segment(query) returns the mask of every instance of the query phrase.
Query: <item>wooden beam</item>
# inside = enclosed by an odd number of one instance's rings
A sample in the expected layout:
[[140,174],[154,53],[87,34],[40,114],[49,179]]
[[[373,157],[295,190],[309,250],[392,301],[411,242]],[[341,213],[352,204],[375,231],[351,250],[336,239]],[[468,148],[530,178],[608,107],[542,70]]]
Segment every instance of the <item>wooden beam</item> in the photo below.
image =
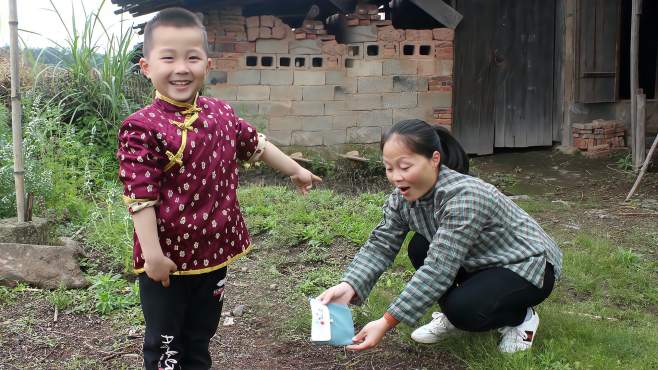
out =
[[639,83],[638,70],[639,31],[640,20],[642,5],[642,0],[632,0],[632,17],[631,30],[630,61],[630,81],[631,105],[630,109],[631,113],[631,129],[630,142],[632,157],[632,163],[633,167],[637,172],[642,164],[641,159],[637,150],[638,145],[637,140],[638,136],[637,119],[637,92]]
[[439,22],[452,29],[455,29],[462,19],[463,17],[461,14],[441,0],[408,0],[420,8]]

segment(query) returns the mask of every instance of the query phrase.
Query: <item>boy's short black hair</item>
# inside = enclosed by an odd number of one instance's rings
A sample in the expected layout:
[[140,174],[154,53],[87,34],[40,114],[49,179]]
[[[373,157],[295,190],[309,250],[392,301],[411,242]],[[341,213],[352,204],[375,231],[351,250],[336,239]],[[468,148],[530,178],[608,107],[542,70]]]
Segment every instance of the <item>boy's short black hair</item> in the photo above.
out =
[[161,10],[150,20],[146,24],[144,31],[143,54],[146,58],[151,50],[151,46],[154,30],[159,26],[188,27],[198,28],[202,33],[203,40],[202,42],[204,50],[208,56],[209,52],[207,33],[202,21],[196,14],[186,9],[179,7],[174,7]]

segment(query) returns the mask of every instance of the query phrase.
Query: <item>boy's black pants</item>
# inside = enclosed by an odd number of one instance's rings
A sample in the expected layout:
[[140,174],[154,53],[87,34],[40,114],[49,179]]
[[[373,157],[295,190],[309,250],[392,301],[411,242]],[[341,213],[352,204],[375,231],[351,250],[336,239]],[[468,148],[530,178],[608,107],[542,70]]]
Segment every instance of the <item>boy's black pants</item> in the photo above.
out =
[[[545,271],[543,287],[538,288],[519,275],[509,269],[498,267],[469,272],[464,269],[460,268],[453,284],[438,301],[443,313],[454,326],[462,330],[471,331],[486,331],[506,326],[517,326],[523,322],[528,308],[539,304],[549,296],[553,289],[555,279],[552,265],[547,262]],[[430,243],[421,235],[416,233],[412,238],[408,247],[408,254],[413,266],[417,269],[423,265]]]
[[146,327],[143,350],[144,354],[144,365],[147,370],[156,369],[210,369],[212,361],[209,351],[209,343],[217,329],[222,309],[226,271],[225,267],[218,270],[198,275],[170,276],[170,287],[164,288],[160,282],[153,281],[144,272],[139,275],[141,305],[144,315]]

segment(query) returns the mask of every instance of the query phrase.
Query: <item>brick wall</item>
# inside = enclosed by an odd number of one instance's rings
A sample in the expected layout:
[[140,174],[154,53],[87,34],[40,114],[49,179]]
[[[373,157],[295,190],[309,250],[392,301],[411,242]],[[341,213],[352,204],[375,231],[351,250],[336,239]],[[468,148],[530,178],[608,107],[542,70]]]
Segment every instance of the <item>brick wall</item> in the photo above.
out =
[[357,8],[357,13],[344,16],[348,20],[345,32],[348,43],[338,43],[333,35],[328,35],[321,21],[308,21],[300,28],[294,30],[273,16],[242,17],[240,8],[226,8],[206,13],[206,23],[214,66],[208,77],[206,93],[226,100],[244,115],[259,115],[265,122],[266,133],[275,144],[310,146],[352,143],[375,143],[380,141],[381,136],[393,123],[403,119],[417,118],[452,128],[452,109],[453,31],[449,29],[419,30],[401,30],[393,28],[389,21],[381,20],[371,11]]

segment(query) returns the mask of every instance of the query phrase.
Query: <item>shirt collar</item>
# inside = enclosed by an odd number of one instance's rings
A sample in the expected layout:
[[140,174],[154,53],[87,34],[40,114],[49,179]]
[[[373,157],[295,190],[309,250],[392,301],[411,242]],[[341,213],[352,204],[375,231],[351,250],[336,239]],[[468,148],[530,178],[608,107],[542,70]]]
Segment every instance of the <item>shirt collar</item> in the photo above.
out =
[[179,112],[188,110],[191,108],[197,108],[197,103],[199,95],[197,94],[194,99],[193,103],[181,102],[177,101],[162,94],[158,91],[156,91],[154,105],[166,111],[171,112]]

